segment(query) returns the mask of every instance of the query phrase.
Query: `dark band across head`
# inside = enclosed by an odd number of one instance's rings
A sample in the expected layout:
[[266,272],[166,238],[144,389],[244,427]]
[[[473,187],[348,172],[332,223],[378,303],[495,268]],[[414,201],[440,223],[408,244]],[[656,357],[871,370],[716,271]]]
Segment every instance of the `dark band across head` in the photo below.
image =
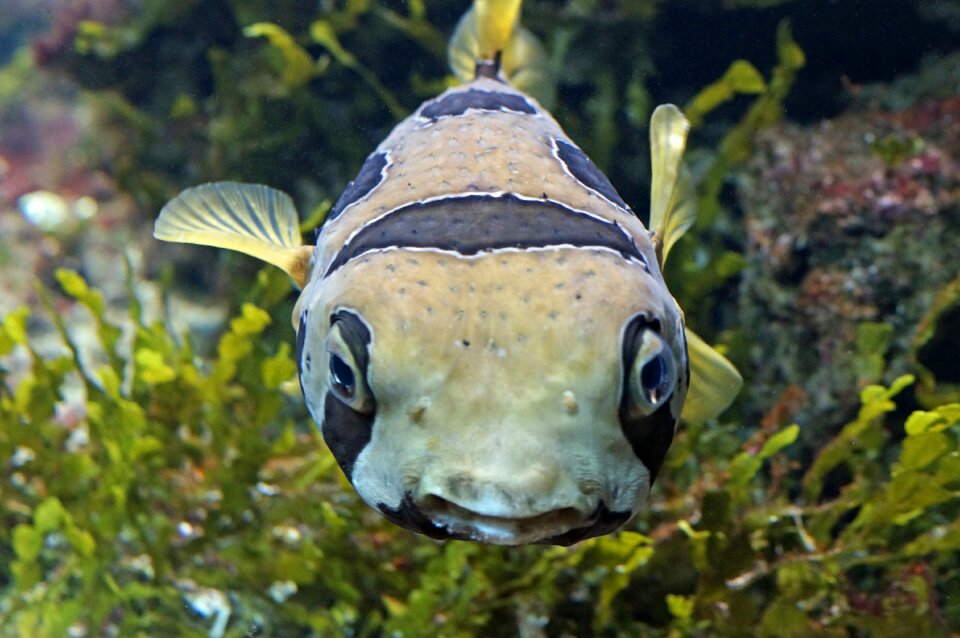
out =
[[425,104],[419,113],[421,117],[436,120],[443,117],[449,117],[461,115],[470,110],[510,112],[534,115],[537,111],[536,107],[525,99],[522,95],[473,89],[449,94]]
[[392,248],[415,248],[448,251],[467,256],[500,249],[522,249],[566,246],[603,248],[615,251],[625,258],[638,261],[646,265],[646,260],[629,235],[616,223],[602,220],[551,201],[522,199],[511,194],[497,195],[479,194],[438,199],[407,205],[363,226],[343,247],[327,268],[326,277],[350,260],[369,252]]

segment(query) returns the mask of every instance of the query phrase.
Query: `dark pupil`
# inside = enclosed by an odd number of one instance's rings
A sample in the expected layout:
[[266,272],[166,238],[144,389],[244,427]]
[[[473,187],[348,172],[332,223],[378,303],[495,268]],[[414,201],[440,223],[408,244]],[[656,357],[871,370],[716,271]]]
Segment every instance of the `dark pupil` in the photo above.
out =
[[658,390],[664,382],[665,372],[665,368],[661,356],[658,356],[653,359],[644,365],[641,371],[641,381],[644,388],[648,390]]
[[346,396],[346,398],[352,398],[355,386],[355,377],[353,372],[349,365],[339,356],[335,354],[331,354],[330,359],[330,370],[333,382],[337,390]]

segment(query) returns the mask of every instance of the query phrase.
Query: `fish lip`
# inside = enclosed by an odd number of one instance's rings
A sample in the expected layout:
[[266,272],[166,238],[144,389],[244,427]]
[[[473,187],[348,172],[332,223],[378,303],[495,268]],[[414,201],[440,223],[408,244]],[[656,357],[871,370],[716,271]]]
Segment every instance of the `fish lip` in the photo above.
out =
[[450,539],[465,540],[505,545],[540,544],[568,546],[585,539],[610,533],[623,525],[632,515],[632,511],[618,512],[609,510],[602,499],[591,514],[586,516],[573,508],[564,508],[578,514],[559,521],[550,518],[551,512],[522,517],[484,516],[462,507],[465,517],[454,520],[443,520],[449,517],[429,517],[414,500],[408,492],[396,507],[390,507],[383,503],[378,503],[377,508],[388,520],[405,528],[437,540]]
[[511,545],[540,542],[542,539],[557,536],[582,526],[592,526],[595,522],[595,513],[587,516],[581,511],[571,507],[562,508],[528,516],[503,516],[483,514],[438,497],[431,496],[419,506],[425,509],[434,523],[448,530],[455,536],[485,543]]

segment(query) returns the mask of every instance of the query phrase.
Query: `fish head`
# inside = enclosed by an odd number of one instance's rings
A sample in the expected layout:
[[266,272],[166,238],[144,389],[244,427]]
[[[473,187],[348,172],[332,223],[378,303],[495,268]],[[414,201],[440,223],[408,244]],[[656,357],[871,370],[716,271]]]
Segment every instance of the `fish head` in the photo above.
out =
[[643,270],[608,251],[561,248],[492,252],[466,257],[437,251],[389,250],[364,255],[328,275],[321,285],[308,285],[298,306],[298,362],[306,403],[343,471],[365,501],[395,523],[435,538],[460,538],[500,544],[550,543],[563,545],[616,530],[641,507],[674,434],[686,390],[688,374],[682,316],[657,271]]

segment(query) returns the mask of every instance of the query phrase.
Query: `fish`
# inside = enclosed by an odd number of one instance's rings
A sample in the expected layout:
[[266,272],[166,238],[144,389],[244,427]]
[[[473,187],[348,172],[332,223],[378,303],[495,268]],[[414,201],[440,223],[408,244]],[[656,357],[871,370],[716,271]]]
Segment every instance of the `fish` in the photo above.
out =
[[690,330],[661,273],[669,251],[696,219],[695,197],[682,161],[689,124],[677,106],[662,105],[653,112],[650,125],[651,179],[649,231],[604,175],[533,95],[550,95],[547,58],[535,37],[519,23],[520,0],[476,0],[460,21],[449,45],[450,64],[461,83],[426,101],[398,125],[369,156],[328,213],[312,245],[303,244],[295,205],[287,194],[258,183],[214,182],[186,189],[162,208],[153,232],[159,240],[215,246],[245,253],[285,270],[301,290],[293,312],[299,380],[306,406],[343,473],[363,500],[394,524],[434,539],[458,539],[494,544],[570,544],[616,531],[642,509],[682,419],[704,422],[729,407],[743,382],[734,365]]

